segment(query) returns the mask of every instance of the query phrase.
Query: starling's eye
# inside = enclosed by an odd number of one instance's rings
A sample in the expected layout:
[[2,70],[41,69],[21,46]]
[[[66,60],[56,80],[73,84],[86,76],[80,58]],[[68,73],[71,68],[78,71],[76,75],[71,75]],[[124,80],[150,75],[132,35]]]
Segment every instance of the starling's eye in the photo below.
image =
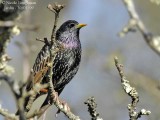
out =
[[70,26],[69,27],[71,28],[75,26],[76,25],[72,23],[68,25]]

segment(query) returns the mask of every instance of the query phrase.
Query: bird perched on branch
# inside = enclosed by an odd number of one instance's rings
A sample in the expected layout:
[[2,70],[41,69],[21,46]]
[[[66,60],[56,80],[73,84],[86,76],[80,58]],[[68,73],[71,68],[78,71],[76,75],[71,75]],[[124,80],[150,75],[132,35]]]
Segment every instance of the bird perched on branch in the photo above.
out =
[[[35,84],[39,82],[42,84],[47,83],[47,78],[46,74],[48,70],[48,66],[46,65],[50,62],[53,62],[52,70],[53,74],[52,76],[52,80],[54,87],[55,90],[58,94],[59,95],[67,84],[68,84],[75,75],[77,73],[81,59],[81,43],[79,37],[79,32],[82,27],[86,26],[86,24],[79,24],[77,21],[73,20],[69,20],[65,22],[64,22],[57,31],[56,34],[56,42],[63,46],[63,50],[61,50],[57,52],[55,52],[55,56],[53,61],[50,61],[50,46],[49,44],[45,44],[39,53],[36,59],[35,63],[33,67],[33,81],[30,81],[27,85],[26,90],[27,88],[27,91],[31,90]],[[39,94],[38,94],[36,98],[44,93],[47,93],[48,90],[44,89],[43,88]],[[48,104],[48,101],[50,97],[49,93],[48,95],[42,106]],[[25,106],[27,106],[29,100],[29,96],[25,101]]]

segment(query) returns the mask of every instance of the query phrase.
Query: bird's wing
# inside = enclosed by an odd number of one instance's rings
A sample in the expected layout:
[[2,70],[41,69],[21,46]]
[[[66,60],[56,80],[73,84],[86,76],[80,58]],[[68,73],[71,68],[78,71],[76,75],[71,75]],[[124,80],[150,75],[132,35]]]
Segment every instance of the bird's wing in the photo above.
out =
[[33,66],[33,72],[32,70],[33,74],[31,79],[30,79],[28,84],[27,85],[26,89],[29,90],[32,88],[34,84],[39,83],[41,82],[44,76],[47,72],[49,68],[49,66],[48,66],[50,63],[51,62],[50,59],[49,46],[46,45],[45,44],[39,53],[37,57]]

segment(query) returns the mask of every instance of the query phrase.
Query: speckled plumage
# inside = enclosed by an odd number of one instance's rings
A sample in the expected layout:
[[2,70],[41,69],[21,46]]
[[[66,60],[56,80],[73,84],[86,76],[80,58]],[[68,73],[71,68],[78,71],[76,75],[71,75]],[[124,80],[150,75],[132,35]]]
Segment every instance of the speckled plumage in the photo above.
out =
[[[60,26],[56,33],[56,39],[58,42],[59,43],[64,46],[64,50],[60,51],[59,51],[56,53],[55,58],[53,62],[53,77],[52,75],[53,80],[52,80],[55,90],[59,94],[61,93],[66,84],[68,84],[75,75],[77,73],[81,59],[81,44],[79,38],[79,31],[81,27],[78,28],[77,26],[79,23],[73,20],[68,20]],[[45,74],[46,74],[45,67],[47,68],[47,64],[50,60],[50,56],[49,51],[50,53],[50,48],[48,44],[45,44],[39,53],[36,59],[35,63],[33,67],[33,72],[35,76],[40,70],[45,71],[45,72],[41,74],[44,74],[43,77],[33,81],[27,85],[27,90],[28,90],[32,89],[33,85],[37,82],[41,81],[41,83],[46,83],[47,81]],[[50,96],[48,95],[45,101],[42,106],[43,106],[46,104],[48,104],[48,100]]]

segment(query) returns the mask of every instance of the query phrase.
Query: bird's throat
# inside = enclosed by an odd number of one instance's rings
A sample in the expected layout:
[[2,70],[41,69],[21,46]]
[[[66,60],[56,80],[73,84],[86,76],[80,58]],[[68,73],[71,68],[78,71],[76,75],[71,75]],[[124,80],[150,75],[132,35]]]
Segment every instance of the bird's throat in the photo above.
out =
[[76,41],[71,41],[69,42],[64,42],[62,43],[65,48],[69,49],[78,48],[79,46],[78,42]]
[[68,34],[68,32],[66,36],[66,34],[61,34],[61,36],[59,36],[58,41],[67,49],[73,49],[78,48],[82,45],[80,45],[79,35],[76,33],[73,32],[71,33]]

